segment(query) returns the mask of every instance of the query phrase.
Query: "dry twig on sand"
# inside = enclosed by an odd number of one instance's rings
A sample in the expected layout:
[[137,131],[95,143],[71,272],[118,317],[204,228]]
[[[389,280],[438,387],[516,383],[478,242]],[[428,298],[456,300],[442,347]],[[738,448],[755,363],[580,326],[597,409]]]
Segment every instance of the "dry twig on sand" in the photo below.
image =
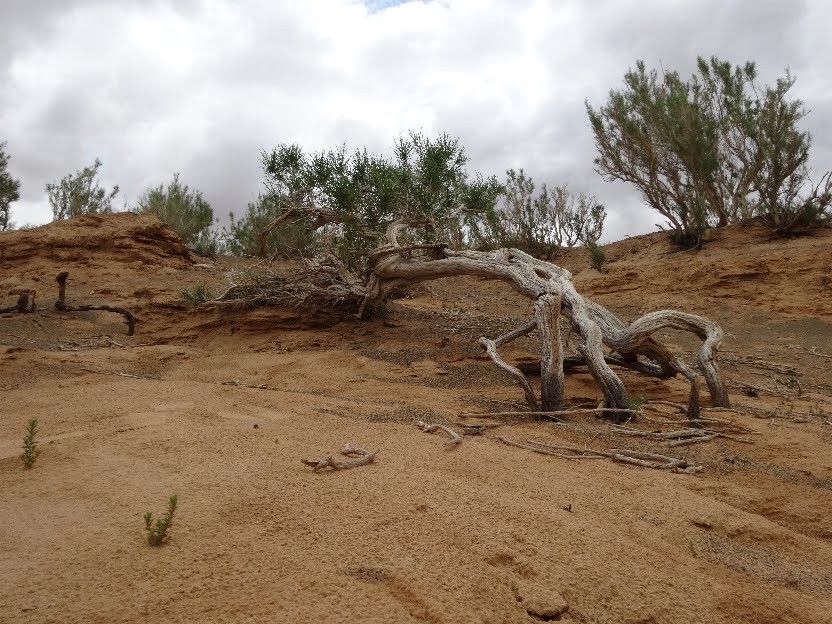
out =
[[439,424],[429,424],[423,421],[419,421],[415,424],[425,433],[430,433],[439,430],[448,434],[451,438],[444,444],[447,446],[455,446],[461,444],[464,437],[452,429],[446,426]]
[[676,473],[687,474],[696,474],[702,470],[702,466],[692,464],[685,460],[658,454],[624,449],[610,449],[606,451],[593,449],[564,446],[555,446],[532,440],[521,442],[513,441],[497,435],[494,439],[505,444],[522,448],[538,453],[568,459],[590,459],[607,458],[619,462],[654,469],[666,469]]
[[331,454],[327,454],[316,460],[310,460],[302,459],[301,462],[306,465],[312,467],[314,472],[321,470],[328,467],[334,470],[339,470],[346,469],[368,464],[374,461],[377,451],[372,451],[360,448],[354,447],[349,443],[346,443],[339,452],[349,458],[344,460],[337,459]]

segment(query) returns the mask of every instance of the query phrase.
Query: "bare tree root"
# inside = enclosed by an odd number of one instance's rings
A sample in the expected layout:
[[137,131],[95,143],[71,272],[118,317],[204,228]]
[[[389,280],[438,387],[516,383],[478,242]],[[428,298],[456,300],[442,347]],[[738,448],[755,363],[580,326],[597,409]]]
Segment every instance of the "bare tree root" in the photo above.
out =
[[[628,324],[604,307],[577,293],[569,271],[516,249],[488,251],[451,250],[444,243],[424,244],[424,238],[398,242],[406,230],[429,227],[425,221],[393,222],[386,231],[385,242],[369,255],[366,271],[360,276],[345,269],[335,258],[307,262],[305,269],[292,280],[280,280],[252,290],[251,285],[234,285],[209,305],[290,305],[356,314],[360,318],[379,308],[400,288],[436,279],[466,275],[503,281],[533,302],[534,316],[524,326],[495,339],[481,337],[480,343],[492,361],[519,382],[531,411],[554,412],[562,410],[565,368],[585,365],[604,397],[604,404],[615,421],[631,417],[628,392],[612,366],[629,369],[664,380],[682,374],[691,386],[686,409],[689,420],[700,415],[699,380],[704,377],[713,405],[729,408],[730,402],[715,359],[724,335],[719,326],[706,318],[673,310],[654,311]],[[540,399],[522,370],[507,363],[499,354],[500,347],[535,330],[540,350]],[[688,366],[653,336],[666,328],[692,333],[703,341],[697,353],[697,372]],[[561,317],[567,321],[569,332],[579,337],[578,356],[564,357]],[[266,234],[294,216],[283,214],[267,227]],[[300,207],[295,209],[315,217],[314,206]],[[321,213],[311,224],[326,223],[330,215]]]
[[302,459],[301,462],[306,465],[312,467],[314,472],[321,470],[328,467],[334,470],[339,470],[352,468],[373,462],[377,452],[354,447],[350,443],[346,443],[339,452],[349,458],[344,460],[337,459],[331,454],[327,454],[316,460],[310,460]]
[[431,433],[435,431],[442,431],[448,434],[451,438],[444,445],[454,447],[462,443],[464,437],[452,429],[446,426],[439,424],[429,424],[423,421],[419,421],[415,424],[425,433]]
[[138,320],[132,312],[124,308],[106,305],[92,305],[70,306],[65,303],[66,280],[68,279],[69,272],[61,272],[56,279],[59,285],[59,292],[58,299],[55,303],[55,308],[60,311],[67,312],[102,311],[114,312],[123,315],[128,326],[127,336],[131,336],[135,334],[135,330]]
[[611,449],[607,451],[567,446],[556,446],[533,440],[522,442],[513,441],[497,435],[494,439],[502,443],[536,452],[542,454],[567,459],[594,459],[607,458],[617,462],[629,464],[652,469],[665,469],[684,474],[695,474],[702,471],[702,466],[692,464],[685,460],[658,454],[624,449]]
[[[688,418],[699,416],[699,378],[704,375],[714,405],[729,407],[730,403],[716,363],[716,354],[723,337],[722,329],[710,320],[691,314],[670,310],[649,313],[628,325],[604,307],[578,294],[567,270],[514,249],[501,249],[491,252],[469,251],[453,251],[442,245],[434,246],[430,259],[395,253],[407,247],[399,244],[398,237],[405,230],[418,224],[397,222],[388,227],[386,242],[370,258],[371,274],[362,311],[383,301],[395,288],[444,277],[470,275],[505,281],[517,291],[534,302],[534,322],[541,348],[541,398],[539,403],[530,391],[531,387],[520,369],[510,366],[497,354],[498,347],[532,331],[530,323],[495,340],[481,339],[480,343],[494,362],[518,381],[522,387],[528,404],[533,411],[558,411],[562,403],[564,359],[558,319],[562,315],[569,321],[571,330],[583,340],[577,347],[581,360],[603,393],[605,406],[619,411],[618,418],[622,418],[629,407],[629,397],[623,383],[609,365],[621,365],[649,375],[666,378],[681,374],[687,379],[691,388],[687,408]],[[693,333],[703,341],[697,355],[699,373],[695,372],[652,336],[662,329],[674,329]]]
[[[723,432],[708,428],[696,428],[680,429],[663,432],[647,431],[621,426],[613,426],[613,432],[617,434],[634,437],[640,437],[666,441],[668,446],[680,446],[709,441],[719,438],[724,438],[743,443],[751,444],[755,441],[740,437]],[[757,433],[747,430],[743,433],[750,434]]]
[[0,313],[7,313],[11,312],[24,313],[31,313],[35,311],[36,307],[35,300],[36,290],[32,289],[23,289],[18,292],[18,299],[15,305],[4,308],[0,308]]

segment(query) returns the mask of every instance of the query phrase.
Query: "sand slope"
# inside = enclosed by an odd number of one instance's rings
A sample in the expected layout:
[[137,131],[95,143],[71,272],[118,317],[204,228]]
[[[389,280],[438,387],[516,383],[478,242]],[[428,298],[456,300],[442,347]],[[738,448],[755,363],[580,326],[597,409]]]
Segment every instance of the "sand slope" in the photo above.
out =
[[[179,291],[201,280],[219,286],[237,262],[194,260],[168,228],[148,216],[116,215],[78,219],[0,237],[0,306],[11,305],[18,288],[37,288],[39,312],[0,317],[0,622],[578,622],[641,623],[832,622],[832,382],[829,377],[832,349],[832,231],[793,241],[770,240],[762,228],[733,228],[717,233],[701,253],[678,253],[661,233],[609,245],[607,273],[593,271],[578,249],[558,260],[574,273],[577,287],[630,319],[647,310],[675,307],[709,315],[727,330],[723,367],[730,384],[757,386],[756,397],[731,388],[739,412],[720,415],[761,432],[753,445],[724,440],[673,449],[615,434],[608,422],[578,415],[563,425],[519,419],[489,419],[501,425],[450,450],[441,434],[424,434],[413,424],[420,419],[456,424],[461,412],[517,408],[522,393],[481,355],[475,338],[516,326],[530,306],[502,284],[464,278],[431,283],[391,305],[385,318],[363,323],[310,316],[291,310],[195,311],[180,306]],[[600,448],[624,447],[667,452],[703,464],[700,476],[679,475],[594,460],[565,460],[499,444],[494,435]],[[127,338],[121,316],[105,313],[59,314],[51,309],[55,276],[61,269],[70,271],[69,301],[130,306],[143,321],[136,335]],[[298,460],[336,451],[346,442],[378,451],[376,463],[353,470],[315,474]],[[181,501],[169,543],[158,549],[146,545],[142,529],[143,511],[160,511],[173,491]],[[684,382],[645,380],[624,374],[630,391],[654,399],[684,400]],[[18,458],[26,420],[39,418],[43,453],[32,470],[24,470]],[[599,397],[587,374],[568,376],[567,393],[571,404]],[[798,370],[798,376],[742,363],[745,355]],[[515,360],[535,357],[531,340],[507,352]],[[687,349],[687,337],[673,334],[670,343]]]

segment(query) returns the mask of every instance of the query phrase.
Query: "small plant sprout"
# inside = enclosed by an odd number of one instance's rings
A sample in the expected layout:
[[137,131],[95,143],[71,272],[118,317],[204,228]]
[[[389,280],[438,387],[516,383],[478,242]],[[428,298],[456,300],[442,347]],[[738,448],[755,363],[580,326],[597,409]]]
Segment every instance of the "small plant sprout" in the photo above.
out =
[[27,423],[27,432],[23,439],[23,452],[21,458],[26,468],[31,468],[34,464],[41,452],[38,446],[36,438],[38,432],[37,428],[38,420],[34,418]]
[[649,401],[644,395],[636,394],[630,396],[629,401],[629,409],[634,410],[639,410],[643,404],[647,403]]
[[148,511],[144,515],[145,530],[147,531],[147,539],[149,544],[153,546],[159,546],[168,539],[168,532],[172,524],[173,517],[177,507],[177,494],[172,494],[168,500],[168,507],[167,511],[161,518],[157,518],[154,523],[153,512]]

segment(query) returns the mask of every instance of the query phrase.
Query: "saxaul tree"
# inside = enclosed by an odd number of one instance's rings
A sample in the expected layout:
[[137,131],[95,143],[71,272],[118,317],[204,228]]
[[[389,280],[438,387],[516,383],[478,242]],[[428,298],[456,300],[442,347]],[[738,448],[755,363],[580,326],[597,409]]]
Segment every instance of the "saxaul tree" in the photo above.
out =
[[796,79],[788,73],[772,86],[760,86],[754,62],[736,67],[713,56],[709,61],[699,57],[696,74],[684,81],[677,72],[648,71],[641,60],[625,75],[623,88],[611,90],[607,103],[596,109],[587,101],[586,105],[597,148],[596,169],[607,180],[619,180],[633,184],[648,204],[665,218],[678,244],[687,247],[699,246],[705,229],[759,216],[781,235],[800,233],[832,221],[832,182],[827,172],[815,183],[808,165],[811,137],[798,124],[808,113],[800,100],[789,100],[788,94]]
[[[705,380],[714,405],[727,407],[730,402],[715,359],[724,334],[716,323],[699,316],[671,310],[650,313],[629,323],[577,292],[567,270],[512,247],[475,251],[452,239],[466,219],[492,207],[504,189],[492,179],[468,178],[461,167],[463,153],[456,142],[443,136],[435,143],[413,135],[400,145],[398,158],[392,162],[360,152],[351,158],[341,149],[308,157],[298,148],[286,145],[264,156],[264,166],[282,212],[263,230],[268,233],[293,222],[320,234],[327,252],[307,261],[292,279],[280,277],[233,284],[210,305],[290,305],[367,317],[405,287],[430,280],[467,275],[503,281],[533,303],[533,317],[509,333],[493,338],[483,336],[479,342],[494,362],[519,382],[531,411],[557,411],[563,407],[565,368],[585,365],[601,390],[606,407],[614,417],[629,415],[629,395],[614,366],[665,379],[681,374],[691,384],[687,411],[692,419],[699,415],[701,378]],[[540,349],[540,388],[538,392],[524,373],[501,358],[500,348],[515,339],[534,334]],[[656,338],[656,331],[672,329],[693,333],[702,340],[695,371]],[[566,357],[564,353],[565,333],[575,334],[578,355]]]
[[112,202],[119,191],[119,186],[115,186],[109,192],[101,186],[97,178],[102,164],[100,160],[96,159],[93,165],[84,168],[74,174],[68,174],[62,178],[60,182],[46,184],[45,188],[55,221],[65,219],[84,214],[99,214],[112,212]]

